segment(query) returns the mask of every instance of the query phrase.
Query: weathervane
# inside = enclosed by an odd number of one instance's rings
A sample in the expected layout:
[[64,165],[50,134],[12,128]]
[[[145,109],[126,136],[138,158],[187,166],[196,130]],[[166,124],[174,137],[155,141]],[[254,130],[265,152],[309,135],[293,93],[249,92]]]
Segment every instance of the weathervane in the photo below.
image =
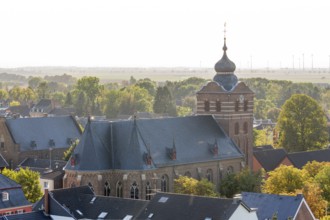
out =
[[224,39],[226,39],[226,21],[224,24],[224,32],[223,30],[224,34]]

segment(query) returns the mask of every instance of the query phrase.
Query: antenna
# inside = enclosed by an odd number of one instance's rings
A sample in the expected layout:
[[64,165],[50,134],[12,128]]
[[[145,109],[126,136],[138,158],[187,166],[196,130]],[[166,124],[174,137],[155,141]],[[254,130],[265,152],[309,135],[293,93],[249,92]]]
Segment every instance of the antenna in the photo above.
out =
[[224,34],[224,39],[226,39],[226,31],[227,33],[226,28],[226,21],[224,24],[224,32],[223,30]]

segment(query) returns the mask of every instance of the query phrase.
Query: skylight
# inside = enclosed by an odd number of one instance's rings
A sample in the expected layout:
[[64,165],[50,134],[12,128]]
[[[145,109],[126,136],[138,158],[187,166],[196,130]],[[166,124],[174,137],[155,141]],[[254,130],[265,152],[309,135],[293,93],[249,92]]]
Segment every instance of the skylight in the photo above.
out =
[[[98,217],[100,219],[104,219],[107,215],[109,213],[105,212],[101,212]],[[95,197],[94,196],[94,198],[95,198]]]
[[[93,204],[96,199],[96,197],[93,197],[90,202],[90,204]],[[102,211],[102,213],[103,213],[103,212]]]
[[166,203],[168,199],[168,197],[161,197],[158,202],[162,203]]
[[80,210],[76,210],[76,211],[79,215],[83,216],[83,214]]
[[125,220],[130,220],[134,217],[131,215],[127,215],[122,219]]

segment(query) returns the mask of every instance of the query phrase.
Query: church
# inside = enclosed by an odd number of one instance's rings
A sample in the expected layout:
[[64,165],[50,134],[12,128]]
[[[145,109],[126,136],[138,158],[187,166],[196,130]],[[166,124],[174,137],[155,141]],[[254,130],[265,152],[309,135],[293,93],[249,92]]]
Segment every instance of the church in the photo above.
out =
[[182,175],[200,179],[205,178],[214,183],[218,190],[223,178],[229,173],[236,173],[247,167],[252,168],[253,129],[253,102],[254,94],[243,82],[239,82],[234,72],[236,68],[235,64],[227,57],[226,37],[224,37],[223,56],[215,65],[216,74],[213,79],[204,86],[196,93],[197,103],[197,110],[195,116],[152,119],[142,119],[134,118],[133,120],[104,122],[89,120],[86,126],[79,143],[66,166],[63,182],[64,188],[86,185],[91,186],[97,195],[113,196],[127,198],[150,200],[152,195],[157,191],[168,192],[174,192],[174,179]]

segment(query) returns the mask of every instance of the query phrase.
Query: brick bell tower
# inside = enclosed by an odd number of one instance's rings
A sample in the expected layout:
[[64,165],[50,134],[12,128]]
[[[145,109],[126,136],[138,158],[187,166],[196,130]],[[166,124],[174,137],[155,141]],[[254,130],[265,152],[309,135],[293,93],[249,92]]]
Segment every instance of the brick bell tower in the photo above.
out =
[[239,82],[234,72],[236,68],[235,64],[228,58],[226,51],[227,51],[226,40],[226,31],[225,29],[223,52],[222,58],[216,63],[214,68],[216,72],[213,81],[209,82],[196,94],[197,98],[197,115],[213,115],[217,122],[240,148],[245,157],[245,164],[252,169],[253,159],[253,106],[254,92],[247,87],[244,82]]

